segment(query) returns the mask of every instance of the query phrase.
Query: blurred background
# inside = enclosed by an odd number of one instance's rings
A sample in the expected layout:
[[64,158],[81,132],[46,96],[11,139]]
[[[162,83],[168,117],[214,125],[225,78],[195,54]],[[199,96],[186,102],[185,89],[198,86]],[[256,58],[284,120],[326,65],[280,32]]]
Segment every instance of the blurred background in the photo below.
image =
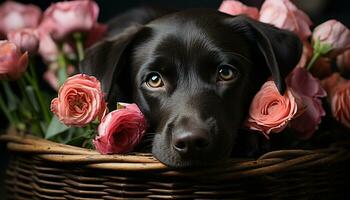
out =
[[[118,1],[96,0],[100,7],[100,15],[99,22],[106,22],[114,16],[128,9],[145,5],[154,5],[168,8],[179,9],[183,9],[203,7],[217,9],[223,0],[178,0],[174,1],[164,0],[138,0]],[[305,11],[310,17],[315,25],[319,24],[329,19],[334,18],[340,21],[347,26],[350,27],[350,14],[349,10],[350,6],[350,1],[346,0],[294,0],[298,7]],[[6,199],[4,192],[4,182],[5,168],[8,162],[8,156],[4,144],[0,144],[0,199]],[[49,6],[52,2],[56,2],[58,1],[43,0],[37,1],[19,0],[19,2],[26,3],[31,3],[40,6],[43,10]],[[244,4],[251,6],[260,7],[264,0],[241,0]],[[6,120],[3,117],[1,112],[0,115],[0,133],[5,131],[7,124]],[[0,4],[5,1],[0,0]]]

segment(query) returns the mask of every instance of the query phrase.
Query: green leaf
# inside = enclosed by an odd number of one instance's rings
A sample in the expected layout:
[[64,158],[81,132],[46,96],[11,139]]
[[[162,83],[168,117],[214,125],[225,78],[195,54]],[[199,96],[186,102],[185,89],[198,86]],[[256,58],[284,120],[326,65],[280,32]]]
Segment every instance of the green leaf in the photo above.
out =
[[51,121],[45,135],[45,138],[48,139],[53,137],[69,129],[70,128],[60,122],[56,116],[54,116]]
[[8,108],[8,110],[13,111],[17,109],[18,108],[18,104],[19,100],[18,99],[14,94],[9,84],[7,83],[9,82],[3,81],[3,85],[7,100]]
[[27,86],[26,85],[25,90],[29,98],[29,100],[31,104],[35,110],[37,112],[41,111],[39,109],[39,104],[37,100],[35,92],[32,86]]

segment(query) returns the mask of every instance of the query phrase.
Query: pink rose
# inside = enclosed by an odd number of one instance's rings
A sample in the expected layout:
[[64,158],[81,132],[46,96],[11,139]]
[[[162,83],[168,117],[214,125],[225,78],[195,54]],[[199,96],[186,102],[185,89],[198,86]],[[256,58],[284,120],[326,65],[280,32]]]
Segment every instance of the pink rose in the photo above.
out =
[[219,9],[219,11],[232,15],[239,15],[243,14],[248,16],[252,18],[253,19],[258,20],[259,18],[259,12],[257,8],[247,6],[240,2],[235,0],[224,0],[220,6]]
[[[350,32],[348,28],[338,21],[334,20],[329,20],[325,22],[316,27],[313,32],[312,38],[314,45],[314,49],[323,55],[326,54],[331,51],[331,57],[335,56],[350,48]],[[320,42],[318,45],[318,41]]]
[[10,31],[19,29],[24,28],[36,28],[41,18],[42,13],[39,7],[30,4],[28,5],[12,1],[6,1],[0,5],[0,35],[5,35]]
[[69,1],[54,3],[44,12],[43,21],[46,27],[47,31],[51,34],[54,39],[59,41],[63,40],[70,35],[75,32],[86,32],[90,31],[97,22],[99,12],[99,8],[97,4],[93,1],[89,0],[76,0],[74,1]]
[[[57,75],[59,67],[57,62],[52,62],[54,63],[50,63],[47,71],[44,73],[43,78],[54,90],[58,91],[59,89],[59,84],[58,75]],[[69,76],[75,73],[75,69],[74,66],[70,65],[68,66],[67,67],[67,75],[69,75]]]
[[69,126],[73,126],[82,127],[88,124],[97,119],[101,119],[106,110],[106,104],[104,100],[104,95],[102,91],[100,82],[94,77],[83,74],[78,74],[68,78],[59,90],[58,97],[52,100],[51,105],[51,110],[58,118],[62,123]]
[[266,23],[272,24],[279,28],[288,30],[293,32],[299,36],[301,40],[305,41],[311,34],[310,27],[312,23],[310,19],[304,12],[300,10],[289,0],[266,0],[263,4],[261,8],[260,15],[260,21]]
[[14,43],[4,40],[5,41],[0,41],[0,79],[18,79],[26,70],[28,63],[28,54],[27,52],[23,54],[21,52]]
[[347,127],[350,128],[350,80],[347,80],[341,77],[339,73],[334,73],[333,75],[322,81],[322,83],[325,89],[328,93],[329,94],[329,98],[328,98],[331,104],[332,113],[336,120],[340,122]]
[[296,114],[298,110],[298,105],[299,99],[292,92],[288,87],[283,97],[280,94],[274,82],[272,81],[267,81],[262,87],[258,93],[254,97],[250,107],[248,119],[246,123],[247,127],[253,130],[261,131],[268,139],[271,132],[276,133],[281,132],[288,124],[293,118]]
[[96,150],[102,154],[125,153],[132,151],[135,146],[140,142],[146,130],[146,122],[144,117],[142,113],[139,109],[136,104],[125,104],[125,108],[119,109],[112,112],[106,115],[102,120],[98,128],[98,134],[93,142]]
[[321,97],[326,97],[327,93],[322,87],[319,81],[312,76],[305,68],[295,68],[289,75],[286,80],[288,87],[292,88],[294,93],[298,94],[299,97],[301,97],[304,107],[303,112],[291,121],[291,128],[295,130],[295,132],[299,138],[304,139],[310,138],[317,129],[321,121],[322,116],[325,116],[325,112],[322,106]]
[[344,74],[349,75],[350,73],[350,50],[346,50],[346,51],[338,56],[337,55],[336,63],[337,61],[337,65],[340,71]]
[[[50,34],[51,26],[48,21],[44,21],[39,25],[38,29],[39,41],[40,41],[39,46],[39,54],[41,55],[45,62],[49,63],[54,62],[56,62],[59,54],[59,48],[57,44],[53,39]],[[65,43],[63,45],[63,50],[64,54],[70,58],[75,54],[74,51],[69,44]]]
[[33,54],[37,52],[39,46],[39,42],[38,35],[37,31],[33,29],[17,29],[19,30],[11,31],[7,34],[8,40],[14,43],[20,48],[22,52],[26,52],[33,53]]

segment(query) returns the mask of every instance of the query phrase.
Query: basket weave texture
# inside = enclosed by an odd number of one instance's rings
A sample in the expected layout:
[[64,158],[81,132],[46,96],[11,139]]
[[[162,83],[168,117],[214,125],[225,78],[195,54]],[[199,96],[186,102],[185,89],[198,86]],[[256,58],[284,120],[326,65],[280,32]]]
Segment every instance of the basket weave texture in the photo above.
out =
[[7,170],[6,187],[10,199],[71,199],[94,200],[104,199],[108,200],[119,199],[208,199],[343,199],[349,198],[350,185],[346,177],[350,177],[350,158],[348,142],[334,144],[328,148],[316,150],[283,150],[270,152],[255,160],[244,160],[232,159],[214,168],[197,169],[178,171],[169,168],[160,163],[149,154],[119,155],[101,155],[95,151],[56,143],[32,136],[11,133],[0,136],[0,140],[7,142],[7,147],[12,156]]

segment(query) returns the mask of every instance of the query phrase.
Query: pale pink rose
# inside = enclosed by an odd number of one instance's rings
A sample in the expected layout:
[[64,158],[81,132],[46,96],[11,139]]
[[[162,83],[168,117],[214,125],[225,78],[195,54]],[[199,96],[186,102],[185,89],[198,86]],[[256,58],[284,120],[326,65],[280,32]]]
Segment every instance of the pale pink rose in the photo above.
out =
[[340,122],[347,127],[350,128],[350,80],[347,80],[341,77],[339,73],[334,73],[333,75],[322,81],[322,83],[325,89],[328,93],[329,95],[329,100],[331,105],[332,113],[336,120]]
[[127,153],[133,150],[136,145],[139,144],[142,138],[145,133],[147,125],[144,116],[137,106],[136,104],[125,104],[125,108],[120,109],[113,111],[105,116],[98,127],[98,134],[94,140],[93,143],[97,151],[103,154],[123,153]]
[[13,1],[6,1],[0,5],[0,35],[4,35],[4,36],[10,31],[19,29],[24,28],[36,28],[40,21],[42,13],[39,7],[36,6],[31,4],[23,4]]
[[331,57],[338,55],[345,51],[345,50],[350,48],[350,32],[348,28],[338,21],[334,20],[329,20],[321,24],[314,29],[312,37],[313,43],[314,43],[319,40],[321,45],[330,45],[331,49]]
[[309,139],[318,128],[318,126],[321,122],[321,118],[326,114],[322,106],[321,98],[326,97],[327,93],[322,87],[320,82],[316,79],[304,68],[295,68],[288,76],[286,80],[288,87],[292,88],[293,92],[297,94],[300,98],[301,97],[304,108],[300,114],[291,121],[291,127],[295,132],[297,136],[301,139]]
[[311,35],[310,26],[312,25],[312,21],[310,19],[303,11],[299,9],[289,0],[266,0],[263,4],[260,11],[260,16],[259,21],[266,23],[271,24],[279,28],[288,30],[293,32],[299,36],[301,40],[305,41]]
[[337,57],[336,62],[339,69],[343,74],[350,75],[350,50],[346,50],[346,51],[338,56]]
[[4,41],[0,41],[0,79],[9,79],[14,80],[19,78],[26,70],[28,63],[28,54],[27,52],[23,54],[21,52],[17,46],[13,43],[6,40],[2,40]]
[[303,50],[302,55],[298,64],[297,63],[297,67],[300,67],[305,68],[311,58],[313,54],[313,49],[311,45],[308,41],[304,41],[303,44]]
[[27,29],[19,29],[14,31],[10,31],[7,35],[8,40],[14,43],[20,48],[22,52],[28,52],[32,54],[35,54],[37,51],[39,47],[39,43],[38,34],[36,30],[35,29],[31,29],[25,28]]
[[219,11],[232,15],[242,15],[240,14],[246,15],[252,18],[253,19],[258,20],[259,18],[259,12],[257,8],[247,6],[240,2],[235,0],[224,0],[220,6],[219,9]]
[[[46,63],[49,63],[56,62],[59,54],[59,48],[56,42],[54,41],[49,32],[50,28],[46,22],[42,22],[39,26],[38,29],[39,41],[40,41],[39,45],[39,49],[38,51]],[[74,59],[75,55],[73,48],[68,44],[64,42],[63,46],[63,50],[64,54],[70,58]]]
[[285,96],[281,96],[274,82],[272,81],[267,81],[261,88],[259,92],[254,97],[250,107],[248,119],[246,122],[246,126],[252,130],[260,131],[268,138],[270,133],[276,133],[280,132],[284,129],[297,113],[299,100],[297,96],[296,97],[288,87],[284,95]]
[[70,35],[75,32],[86,32],[90,31],[97,22],[99,12],[99,8],[97,4],[93,1],[89,0],[77,0],[73,1],[67,1],[55,3],[50,6],[44,13],[43,18],[43,23],[45,24],[46,28],[53,38],[60,41],[63,40]]
[[106,104],[104,99],[104,95],[102,91],[100,82],[94,77],[83,74],[78,74],[68,78],[65,82],[60,88],[58,93],[58,97],[52,100],[51,105],[51,110],[58,118],[62,123],[66,125],[71,126],[83,127],[97,119],[101,119],[106,110]]

